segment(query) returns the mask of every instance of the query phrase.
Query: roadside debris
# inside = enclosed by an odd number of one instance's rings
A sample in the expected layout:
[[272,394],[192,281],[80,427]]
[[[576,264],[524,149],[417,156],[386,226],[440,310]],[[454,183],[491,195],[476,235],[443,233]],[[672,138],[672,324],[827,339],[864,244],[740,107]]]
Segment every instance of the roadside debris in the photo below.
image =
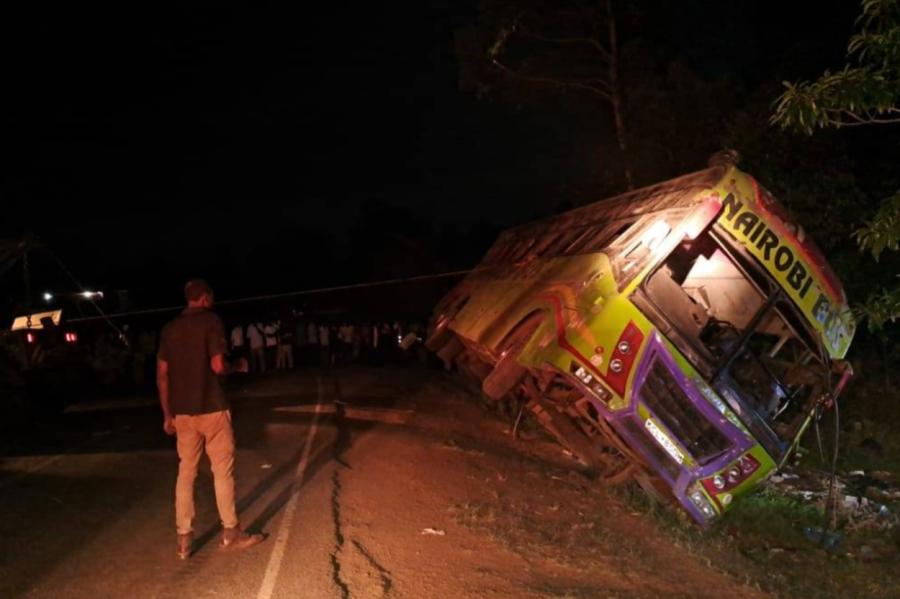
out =
[[429,527],[425,528],[421,531],[422,536],[423,535],[444,536],[446,533],[442,530]]
[[[890,530],[900,525],[900,510],[896,507],[900,500],[900,480],[890,472],[854,470],[837,476],[835,482],[835,493],[838,498],[836,507],[844,532],[867,530]],[[770,477],[764,486],[771,491],[807,503],[824,510],[827,499],[830,474],[826,472],[793,470],[787,469]],[[833,533],[814,528],[807,528],[804,532],[809,540],[828,549],[834,549],[841,541],[841,533]]]

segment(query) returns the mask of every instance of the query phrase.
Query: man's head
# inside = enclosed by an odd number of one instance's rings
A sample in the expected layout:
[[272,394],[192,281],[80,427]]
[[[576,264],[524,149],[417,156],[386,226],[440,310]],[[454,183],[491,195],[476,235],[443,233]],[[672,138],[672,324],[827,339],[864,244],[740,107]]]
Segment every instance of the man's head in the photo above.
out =
[[184,291],[187,302],[189,307],[199,307],[208,308],[213,305],[214,297],[214,293],[212,288],[205,280],[199,279],[192,279],[185,284]]

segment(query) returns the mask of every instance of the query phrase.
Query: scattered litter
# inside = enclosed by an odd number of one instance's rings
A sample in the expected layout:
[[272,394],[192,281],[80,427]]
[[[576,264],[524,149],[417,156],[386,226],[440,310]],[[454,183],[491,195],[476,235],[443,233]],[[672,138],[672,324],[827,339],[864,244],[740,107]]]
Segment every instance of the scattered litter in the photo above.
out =
[[836,550],[843,539],[843,534],[839,532],[829,532],[820,528],[808,527],[804,529],[805,537],[811,542],[822,547],[828,551],[832,551]]
[[[868,472],[863,470],[855,470],[839,474],[834,481],[834,491],[837,497],[836,505],[838,518],[844,531],[848,533],[863,530],[890,530],[900,525],[900,517],[884,505],[900,500],[900,490],[896,485],[896,478],[890,473],[883,471]],[[781,471],[771,477],[764,483],[769,491],[813,506],[825,513],[828,500],[831,475],[827,472],[805,471]]]
[[264,463],[259,467],[262,469],[270,469],[272,468],[272,464],[270,463]]
[[422,535],[429,535],[444,536],[446,531],[429,527],[428,528],[424,528],[421,532]]
[[861,501],[859,497],[847,495],[843,499],[843,508],[851,510],[855,510],[867,504],[867,501],[864,497]]

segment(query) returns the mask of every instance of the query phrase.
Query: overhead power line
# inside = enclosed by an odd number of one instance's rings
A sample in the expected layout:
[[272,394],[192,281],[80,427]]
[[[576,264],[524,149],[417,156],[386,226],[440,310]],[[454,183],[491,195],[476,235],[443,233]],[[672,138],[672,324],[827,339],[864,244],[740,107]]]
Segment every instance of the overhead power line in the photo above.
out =
[[[281,299],[334,292],[389,285],[457,277],[472,273],[478,269],[467,269],[441,273],[390,279],[378,281],[317,288],[280,293],[259,295],[227,300],[217,301],[215,305],[232,305],[259,301]],[[91,321],[168,312],[182,310],[184,305],[173,306],[108,314],[103,314],[96,316],[82,317],[66,320],[70,323]]]

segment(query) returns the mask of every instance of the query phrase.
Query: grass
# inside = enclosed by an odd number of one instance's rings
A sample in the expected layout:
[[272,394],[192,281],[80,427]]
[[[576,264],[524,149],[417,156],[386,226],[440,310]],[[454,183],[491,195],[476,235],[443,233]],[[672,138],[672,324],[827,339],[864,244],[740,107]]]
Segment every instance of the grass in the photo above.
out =
[[[764,589],[776,596],[829,598],[860,597],[879,599],[900,596],[900,560],[900,525],[891,530],[859,529],[846,519],[838,523],[843,539],[835,551],[827,551],[808,539],[804,530],[824,528],[826,517],[816,505],[763,489],[737,501],[727,515],[703,532],[682,511],[654,504],[637,486],[623,486],[607,490],[621,510],[642,515],[688,558],[746,584]],[[639,542],[627,534],[610,538],[608,527],[612,516],[566,505],[558,512],[535,497],[514,504],[498,506],[496,502],[459,504],[451,509],[458,524],[483,533],[501,545],[524,556],[538,557],[576,568],[589,562],[593,552],[634,557],[643,549]],[[854,383],[842,401],[839,471],[863,470],[867,472],[879,470],[900,474],[900,410],[900,392],[884,389],[877,379]],[[820,459],[814,432],[810,431],[804,440],[805,454],[798,468],[821,472],[830,470],[830,454],[835,427],[834,412],[829,412],[819,425],[827,459]],[[538,475],[535,480],[550,481],[556,492],[594,494],[598,491],[558,468],[537,461],[524,460]],[[548,596],[583,597],[580,588],[564,586],[542,589]],[[887,505],[893,514],[900,514],[900,502]]]

